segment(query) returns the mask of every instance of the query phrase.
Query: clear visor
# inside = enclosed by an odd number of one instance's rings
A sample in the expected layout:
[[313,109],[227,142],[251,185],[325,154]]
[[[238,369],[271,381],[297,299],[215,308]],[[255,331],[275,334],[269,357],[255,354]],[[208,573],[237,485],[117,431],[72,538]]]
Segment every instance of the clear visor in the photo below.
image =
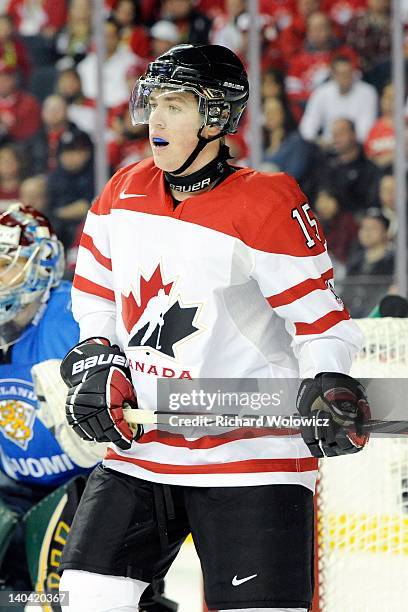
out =
[[196,89],[192,86],[179,85],[168,83],[159,83],[154,79],[141,79],[136,82],[131,95],[129,107],[131,119],[134,126],[140,124],[148,124],[150,116],[153,106],[159,98],[172,95],[191,93],[197,98],[197,110],[204,118],[206,109],[206,101],[203,95]]

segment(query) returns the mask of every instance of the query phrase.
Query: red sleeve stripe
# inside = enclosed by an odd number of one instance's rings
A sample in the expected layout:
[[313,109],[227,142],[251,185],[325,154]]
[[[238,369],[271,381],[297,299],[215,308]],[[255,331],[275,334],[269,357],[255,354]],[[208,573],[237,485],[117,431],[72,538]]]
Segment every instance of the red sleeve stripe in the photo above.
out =
[[322,334],[335,325],[343,320],[347,320],[350,319],[350,315],[346,309],[339,311],[331,311],[322,317],[311,323],[307,323],[301,322],[295,323],[296,331],[296,335],[315,335]]
[[76,274],[73,280],[73,286],[77,289],[83,292],[97,296],[115,302],[115,295],[113,291],[108,289],[81,276]]
[[94,257],[102,266],[111,271],[112,271],[112,264],[111,259],[106,257],[99,251],[95,245],[91,236],[87,234],[83,233],[80,241],[80,245],[86,249],[91,252]]
[[293,473],[314,471],[317,470],[317,459],[313,457],[298,458],[262,459],[254,459],[232,462],[197,465],[166,464],[138,459],[131,457],[119,455],[109,448],[104,459],[109,460],[115,460],[128,462],[144,469],[155,473],[170,474],[230,474],[249,473],[272,472],[293,472]]
[[333,278],[333,268],[330,268],[321,275],[320,278],[310,278],[303,281],[278,294],[273,295],[267,299],[271,307],[275,308],[289,304],[299,299],[304,297],[315,290],[322,289],[322,290],[327,289],[327,281]]

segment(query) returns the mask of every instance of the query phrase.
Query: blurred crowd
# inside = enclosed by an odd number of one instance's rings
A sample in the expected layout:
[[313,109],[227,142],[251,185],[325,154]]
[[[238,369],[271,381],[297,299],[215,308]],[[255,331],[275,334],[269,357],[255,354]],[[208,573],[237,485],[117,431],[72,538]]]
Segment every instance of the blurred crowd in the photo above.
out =
[[[394,251],[397,228],[394,197],[395,183],[392,170],[395,142],[393,123],[394,92],[391,77],[390,0],[259,0],[259,24],[262,48],[263,171],[285,171],[297,178],[324,228],[333,261],[337,286],[354,316],[365,316],[382,295],[393,290]],[[97,89],[96,64],[92,25],[91,0],[0,0],[0,208],[17,199],[48,214],[68,251],[68,270],[72,270],[83,220],[95,194],[93,163]],[[185,42],[222,44],[234,50],[246,65],[250,19],[246,0],[105,0],[105,27],[106,58],[103,75],[107,113],[106,140],[110,171],[151,155],[145,126],[131,126],[128,110],[129,92],[150,61],[176,44]],[[248,163],[248,122],[246,118],[239,133],[227,139],[236,164]]]

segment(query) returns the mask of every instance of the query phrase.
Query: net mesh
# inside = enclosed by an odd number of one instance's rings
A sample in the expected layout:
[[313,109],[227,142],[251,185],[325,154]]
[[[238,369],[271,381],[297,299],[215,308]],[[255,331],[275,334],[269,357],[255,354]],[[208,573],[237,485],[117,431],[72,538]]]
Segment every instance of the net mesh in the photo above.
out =
[[[320,462],[317,503],[318,565],[319,609],[323,612],[400,612],[408,610],[408,438],[371,438],[368,448],[358,455],[326,459]],[[355,361],[351,374],[358,378],[406,378],[408,374],[408,319],[365,319],[358,322],[365,336],[364,348]]]

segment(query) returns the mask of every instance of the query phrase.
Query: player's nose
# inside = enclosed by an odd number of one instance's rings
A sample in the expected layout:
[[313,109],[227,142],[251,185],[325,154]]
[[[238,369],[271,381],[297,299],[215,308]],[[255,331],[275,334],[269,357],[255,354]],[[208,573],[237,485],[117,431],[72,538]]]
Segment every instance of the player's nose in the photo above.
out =
[[158,106],[151,112],[150,119],[150,123],[151,127],[164,128],[165,126],[165,120],[164,115],[162,109]]

